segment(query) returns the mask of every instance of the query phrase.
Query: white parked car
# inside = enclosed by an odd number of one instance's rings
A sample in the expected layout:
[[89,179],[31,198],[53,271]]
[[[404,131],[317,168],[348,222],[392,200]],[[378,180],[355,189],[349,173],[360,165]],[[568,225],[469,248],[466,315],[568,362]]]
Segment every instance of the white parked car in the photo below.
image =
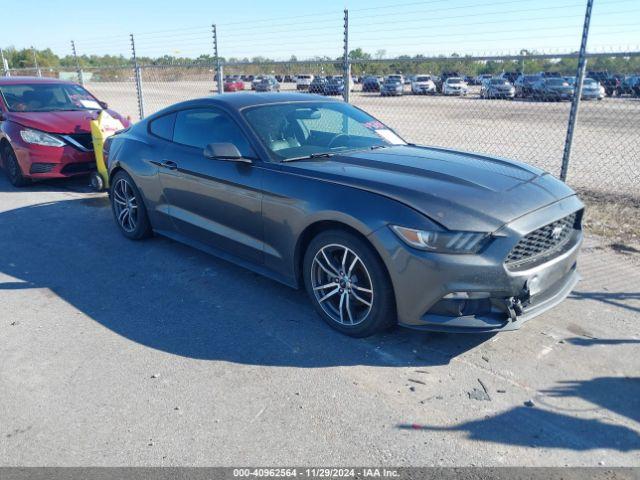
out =
[[444,83],[442,89],[442,93],[445,95],[453,95],[466,96],[468,92],[468,86],[466,82],[464,82],[462,78],[458,77],[449,77]]
[[414,94],[436,94],[436,86],[431,76],[432,75],[415,75],[411,83],[411,92]]
[[306,74],[300,74],[296,76],[296,89],[299,90],[308,90],[310,85],[314,78],[314,75]]
[[602,100],[605,95],[605,89],[600,83],[593,79],[589,78],[584,78],[583,83],[581,98],[586,100],[591,99]]
[[386,78],[386,80],[393,81],[397,81],[404,85],[404,79],[403,75],[397,74],[391,74],[393,75],[388,75]]
[[493,75],[491,74],[479,74],[475,79],[475,84],[480,85],[486,80],[493,78]]

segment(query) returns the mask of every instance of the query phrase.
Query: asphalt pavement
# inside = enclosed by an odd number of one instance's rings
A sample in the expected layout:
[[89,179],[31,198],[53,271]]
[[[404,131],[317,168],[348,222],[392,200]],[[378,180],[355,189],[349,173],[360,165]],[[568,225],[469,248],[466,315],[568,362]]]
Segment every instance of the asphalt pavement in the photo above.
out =
[[568,300],[516,331],[492,335],[444,335],[399,329],[367,339],[352,339],[334,332],[315,314],[303,293],[159,236],[143,242],[128,241],[116,230],[105,194],[92,193],[82,180],[44,183],[16,190],[0,174],[0,466],[239,465],[413,465],[640,466],[640,276],[638,254],[613,252],[601,239],[589,236],[580,260],[582,281]]

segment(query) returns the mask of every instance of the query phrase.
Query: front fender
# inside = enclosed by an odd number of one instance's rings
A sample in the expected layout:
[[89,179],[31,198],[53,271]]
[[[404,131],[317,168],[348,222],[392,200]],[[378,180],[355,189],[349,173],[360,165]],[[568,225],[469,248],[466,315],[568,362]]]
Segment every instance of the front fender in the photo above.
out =
[[[264,185],[269,185],[269,190],[264,192],[262,212],[263,211],[265,252],[265,266],[288,279],[288,283],[297,284],[297,260],[301,254],[300,243],[311,229],[325,222],[330,222],[346,226],[367,237],[373,232],[390,224],[394,224],[425,229],[434,228],[434,224],[425,216],[402,203],[379,194],[353,187],[293,174],[265,167]],[[387,255],[379,255],[383,258]]]

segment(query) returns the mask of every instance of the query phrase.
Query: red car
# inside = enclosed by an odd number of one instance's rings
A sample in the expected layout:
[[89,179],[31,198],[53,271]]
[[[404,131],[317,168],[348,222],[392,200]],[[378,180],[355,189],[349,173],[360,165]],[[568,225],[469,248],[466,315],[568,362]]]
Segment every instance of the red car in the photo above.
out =
[[223,88],[225,92],[234,92],[244,90],[244,82],[240,78],[232,77],[224,81]]
[[[0,164],[14,186],[23,186],[33,179],[68,177],[91,173],[96,167],[89,121],[108,106],[96,98],[81,86],[75,83],[46,78],[12,77],[0,77]],[[110,115],[120,120],[126,128],[131,123],[112,110],[108,110]]]

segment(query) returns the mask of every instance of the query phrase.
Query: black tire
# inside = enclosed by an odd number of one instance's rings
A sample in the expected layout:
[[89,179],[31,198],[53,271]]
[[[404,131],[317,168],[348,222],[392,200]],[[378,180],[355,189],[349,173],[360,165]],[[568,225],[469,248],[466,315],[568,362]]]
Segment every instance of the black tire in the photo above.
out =
[[[303,261],[304,284],[311,301],[318,314],[333,328],[344,334],[357,338],[370,336],[390,328],[397,323],[395,299],[391,283],[384,265],[370,244],[353,234],[342,230],[328,230],[317,235],[308,246]],[[347,248],[351,253],[346,264],[356,263],[355,258],[357,257],[363,268],[359,264],[354,269],[347,288],[342,289],[331,298],[331,302],[337,302],[344,293],[346,306],[339,305],[340,312],[345,313],[343,322],[327,313],[331,304],[325,303],[324,309],[318,297],[332,291],[333,287],[318,291],[317,297],[313,282],[325,281],[314,276],[321,272],[321,265],[316,266],[316,255],[319,259],[323,248],[331,257],[331,247],[339,251],[338,247]],[[351,317],[351,310],[345,312],[352,301],[354,316],[358,316],[358,308],[368,310],[366,314],[361,312],[362,317],[356,324]],[[370,307],[364,306],[356,299],[359,295],[370,301]],[[371,293],[355,292],[370,284]],[[342,268],[333,259],[333,268]],[[338,283],[335,288],[339,288],[343,283]]]
[[100,192],[100,191],[104,190],[104,181],[101,176],[97,171],[93,171],[90,175],[90,179],[89,177],[91,187],[96,191]]
[[23,175],[15,153],[10,145],[6,144],[2,150],[3,162],[5,172],[11,184],[15,187],[23,187],[29,184],[29,180],[24,177]]
[[[115,174],[111,181],[110,194],[110,199],[115,222],[122,234],[128,238],[135,240],[140,240],[152,236],[152,228],[148,216],[142,195],[129,174],[122,170]],[[126,221],[126,215],[122,216],[123,209],[122,200],[128,203],[129,214],[129,218],[133,223]],[[122,190],[123,186],[131,197],[122,194]],[[135,208],[132,209],[132,203],[127,202],[130,197],[135,203]],[[122,182],[127,185],[125,187]]]

